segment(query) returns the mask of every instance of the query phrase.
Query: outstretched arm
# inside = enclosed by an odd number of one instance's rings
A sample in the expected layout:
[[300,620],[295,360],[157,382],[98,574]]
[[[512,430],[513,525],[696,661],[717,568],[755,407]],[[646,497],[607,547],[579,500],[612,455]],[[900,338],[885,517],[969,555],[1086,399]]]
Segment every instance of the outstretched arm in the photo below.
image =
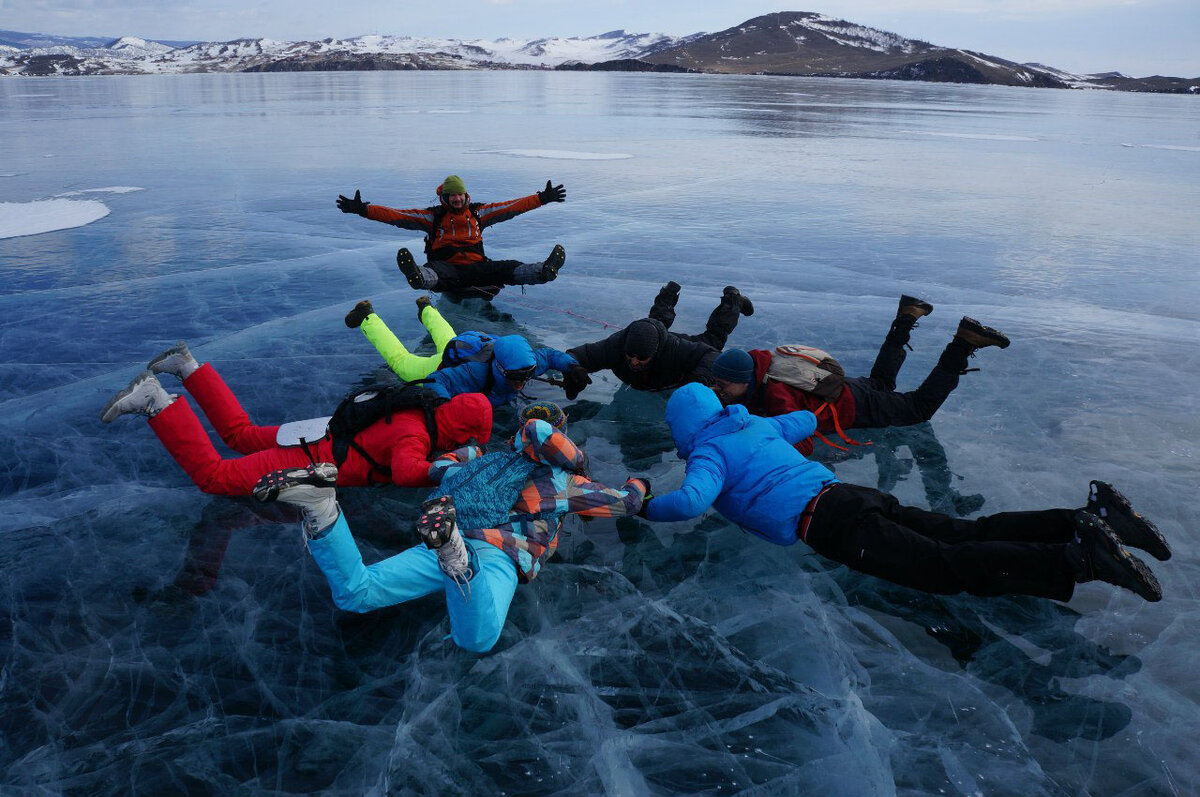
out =
[[724,465],[718,460],[705,455],[694,455],[688,460],[686,478],[677,490],[655,497],[649,503],[645,513],[646,518],[653,521],[674,521],[696,517],[706,511],[719,496],[724,483]]
[[768,419],[766,420],[776,426],[781,436],[791,444],[795,445],[812,436],[817,428],[816,416],[808,410],[799,410]]

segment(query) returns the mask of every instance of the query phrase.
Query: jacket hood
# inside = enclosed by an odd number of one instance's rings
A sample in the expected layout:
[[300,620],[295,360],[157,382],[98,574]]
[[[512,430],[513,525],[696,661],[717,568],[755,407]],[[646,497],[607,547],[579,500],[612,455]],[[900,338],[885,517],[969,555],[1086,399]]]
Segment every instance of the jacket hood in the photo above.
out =
[[536,365],[536,359],[532,348],[526,339],[519,335],[506,335],[496,339],[493,349],[494,356],[493,365],[495,375],[498,380],[503,380],[505,376],[496,369],[496,365],[507,371],[528,367]]
[[733,405],[723,408],[719,399],[711,389],[698,383],[689,383],[676,390],[667,403],[666,416],[679,456],[686,459],[701,441],[714,435],[735,432],[746,426],[751,416],[743,405]]
[[436,407],[434,411],[434,420],[438,430],[438,449],[450,450],[466,444],[473,437],[482,446],[490,440],[493,421],[492,405],[487,397],[479,393],[462,393]]
[[532,419],[525,422],[513,440],[513,448],[532,460],[556,468],[578,473],[585,472],[587,464],[586,455],[564,434],[556,430],[548,422],[538,419]]

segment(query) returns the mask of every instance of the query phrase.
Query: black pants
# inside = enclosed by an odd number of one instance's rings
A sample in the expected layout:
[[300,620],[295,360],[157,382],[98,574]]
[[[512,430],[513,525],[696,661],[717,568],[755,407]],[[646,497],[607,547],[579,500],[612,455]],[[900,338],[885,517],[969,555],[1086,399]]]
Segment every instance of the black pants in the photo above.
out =
[[[722,300],[710,314],[703,333],[694,335],[676,333],[680,338],[709,345],[718,351],[722,350],[730,334],[734,331],[741,317],[740,304],[735,304]],[[676,317],[675,307],[679,296],[660,290],[649,313],[649,317],[658,320],[669,330]]]
[[1022,594],[1068,601],[1073,593],[1076,575],[1064,552],[1075,535],[1073,517],[1076,510],[1066,509],[1001,513],[972,520],[959,518],[901,505],[893,496],[868,487],[837,483],[819,497],[805,536],[806,543],[821,555],[859,571],[908,587],[939,594],[968,593],[983,596]]
[[431,260],[423,266],[437,274],[436,284],[427,286],[429,290],[454,292],[475,288],[482,288],[522,284],[533,284],[545,282],[541,277],[542,263],[528,264],[515,260],[494,260],[486,259],[476,263],[457,265],[445,261]]
[[914,425],[929,420],[958,385],[960,375],[965,371],[971,348],[963,341],[954,338],[945,348],[936,366],[916,390],[902,393],[896,391],[896,377],[906,358],[906,346],[913,322],[897,319],[879,351],[869,377],[847,378],[845,382],[855,401],[855,415],[854,428],[873,428]]

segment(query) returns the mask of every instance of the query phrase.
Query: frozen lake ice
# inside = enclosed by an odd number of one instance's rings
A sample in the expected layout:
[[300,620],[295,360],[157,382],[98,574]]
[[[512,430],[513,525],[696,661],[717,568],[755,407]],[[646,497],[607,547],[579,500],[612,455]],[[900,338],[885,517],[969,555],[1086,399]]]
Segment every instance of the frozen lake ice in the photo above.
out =
[[[1200,108],[1188,97],[766,77],[489,72],[235,75],[0,80],[0,608],[0,792],[18,794],[491,794],[1168,795],[1200,792],[1193,741],[1200,733],[1200,691],[1192,674],[1200,544],[1196,531],[1200,309]],[[867,372],[901,293],[920,295],[938,308],[916,331],[900,389],[919,385],[964,314],[1004,330],[1013,346],[986,350],[930,425],[854,435],[875,445],[853,458],[817,445],[842,480],[889,489],[907,503],[963,514],[1083,504],[1089,478],[1115,482],[1172,540],[1174,559],[1153,565],[1166,597],[1154,605],[1103,584],[1082,585],[1071,602],[930,596],[857,574],[797,547],[773,548],[712,514],[694,523],[570,522],[558,555],[532,585],[520,587],[499,646],[482,658],[453,648],[439,597],[360,617],[339,612],[284,512],[198,492],[137,417],[102,426],[99,408],[156,353],[181,338],[218,367],[255,418],[270,423],[328,414],[346,390],[385,375],[381,359],[342,316],[364,297],[408,344],[422,342],[411,291],[393,266],[396,246],[421,247],[417,235],[336,212],[339,192],[398,208],[425,205],[446,174],[462,174],[476,202],[514,198],[563,181],[569,199],[488,230],[490,255],[537,260],[561,241],[569,259],[556,283],[440,307],[456,327],[515,333],[565,350],[642,316],[663,281],[684,284],[675,330],[698,331],[725,284],[736,284],[757,306],[729,341],[741,349],[797,341],[831,350],[854,374]],[[660,493],[683,476],[662,417],[664,396],[627,392],[605,375],[574,402],[572,430],[603,482],[647,472]],[[341,490],[340,498],[368,561],[410,546],[419,490]]]

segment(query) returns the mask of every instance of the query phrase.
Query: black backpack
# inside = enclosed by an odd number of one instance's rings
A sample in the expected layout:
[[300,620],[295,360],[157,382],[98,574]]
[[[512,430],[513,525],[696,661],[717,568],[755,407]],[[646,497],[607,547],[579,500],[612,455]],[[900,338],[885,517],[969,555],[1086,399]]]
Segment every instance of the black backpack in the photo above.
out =
[[[427,261],[433,259],[434,243],[442,221],[449,210],[444,204],[428,208],[432,213],[432,225],[424,240],[424,251]],[[468,246],[447,246],[439,247],[438,251],[439,255],[438,260],[447,260],[456,254],[463,252],[476,252],[482,256],[484,252],[482,241],[480,243]],[[467,205],[468,213],[480,224],[480,220],[476,209],[480,206],[480,202]]]
[[354,440],[358,433],[382,419],[389,423],[393,414],[399,410],[419,407],[424,410],[426,426],[431,440],[431,449],[437,449],[437,430],[434,414],[435,408],[447,400],[434,392],[426,385],[433,380],[424,379],[396,384],[373,385],[351,393],[340,403],[329,421],[328,430],[332,440],[333,458],[340,468],[352,447],[388,482],[391,478],[391,470],[389,466],[377,462]]

